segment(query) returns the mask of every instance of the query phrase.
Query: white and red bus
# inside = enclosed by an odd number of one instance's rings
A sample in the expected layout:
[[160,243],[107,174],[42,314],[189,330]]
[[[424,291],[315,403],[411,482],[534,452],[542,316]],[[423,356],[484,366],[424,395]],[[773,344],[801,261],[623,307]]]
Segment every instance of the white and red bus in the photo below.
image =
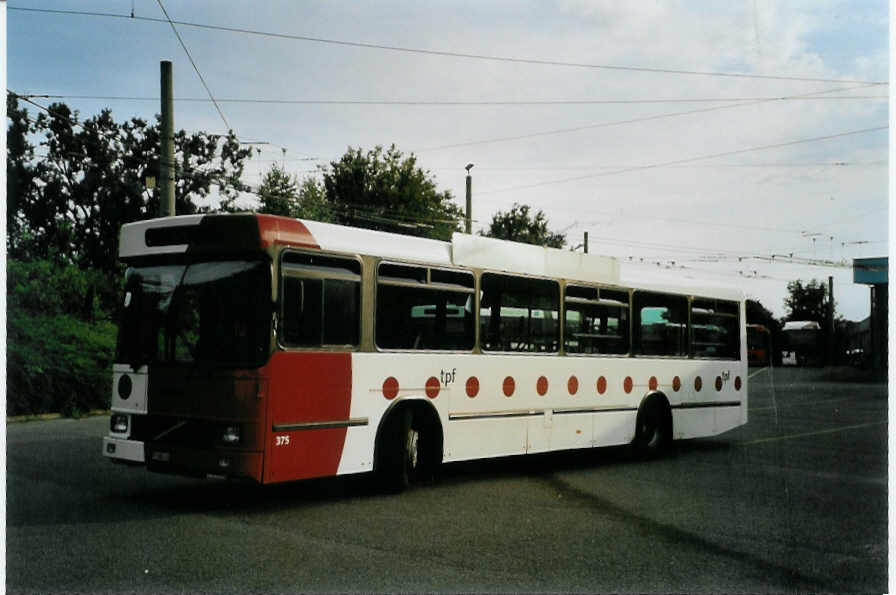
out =
[[127,267],[113,384],[111,427],[102,447],[106,458],[143,465],[153,471],[205,476],[242,477],[265,483],[374,471],[390,486],[400,489],[418,477],[431,475],[444,462],[631,443],[645,456],[658,453],[673,440],[717,435],[747,422],[747,354],[744,301],[741,291],[721,288],[622,284],[616,259],[459,234],[445,242],[268,215],[234,214],[181,216],[131,223],[121,228],[120,257]]

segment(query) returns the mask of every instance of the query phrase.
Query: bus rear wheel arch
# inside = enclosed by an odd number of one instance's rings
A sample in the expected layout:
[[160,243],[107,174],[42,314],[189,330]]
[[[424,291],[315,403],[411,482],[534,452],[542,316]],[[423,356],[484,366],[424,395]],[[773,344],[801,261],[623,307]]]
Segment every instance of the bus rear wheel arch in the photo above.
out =
[[397,403],[389,409],[379,425],[374,452],[374,476],[381,489],[390,492],[401,492],[415,483],[433,480],[436,476],[443,457],[443,434],[438,415],[430,403],[420,400],[410,400]]
[[671,408],[667,399],[662,393],[653,393],[643,399],[637,413],[635,435],[632,444],[634,453],[638,459],[655,459],[665,454],[670,450],[673,436],[673,426]]

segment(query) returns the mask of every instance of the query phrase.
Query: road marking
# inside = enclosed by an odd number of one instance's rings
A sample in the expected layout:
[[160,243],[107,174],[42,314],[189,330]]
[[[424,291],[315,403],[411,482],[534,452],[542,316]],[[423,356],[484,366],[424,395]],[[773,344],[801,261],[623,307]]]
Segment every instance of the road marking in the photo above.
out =
[[815,405],[825,403],[829,403],[851,401],[855,401],[855,397],[850,397],[846,398],[824,399],[815,401],[790,403],[779,405],[766,406],[749,408],[749,411],[758,411],[774,409],[778,409],[792,407],[801,407],[809,405]]
[[836,428],[811,432],[781,436],[776,436],[738,443],[741,445],[751,445],[769,442],[792,439],[834,433],[849,430],[884,425],[888,423],[887,421],[873,422],[848,426],[843,426]]
[[769,369],[769,367],[764,367],[759,369],[748,375],[748,379],[760,373]]

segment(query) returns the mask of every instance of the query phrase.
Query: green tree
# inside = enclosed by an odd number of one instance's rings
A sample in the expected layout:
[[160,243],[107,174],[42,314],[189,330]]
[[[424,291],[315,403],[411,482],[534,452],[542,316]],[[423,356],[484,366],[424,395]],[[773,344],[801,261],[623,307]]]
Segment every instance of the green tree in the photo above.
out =
[[[122,123],[114,122],[109,109],[83,121],[65,104],[55,103],[33,120],[19,107],[14,96],[8,96],[9,134],[14,139],[15,149],[8,155],[7,168],[15,173],[6,190],[14,197],[8,203],[7,221],[12,223],[9,228],[8,247],[12,258],[43,259],[112,271],[117,267],[116,247],[120,226],[124,223],[159,216],[159,202],[156,196],[146,191],[144,181],[147,176],[158,177],[159,126],[138,118]],[[189,134],[182,130],[175,134],[176,208],[179,215],[212,209],[196,201],[210,198],[213,186],[224,210],[230,209],[240,192],[247,189],[240,180],[245,162],[253,149],[241,148],[233,133],[223,136],[201,132]],[[28,133],[37,137],[43,154],[38,157],[28,142]]]
[[480,234],[484,236],[513,241],[556,248],[562,248],[566,241],[565,235],[558,232],[553,232],[548,229],[548,221],[543,211],[539,210],[532,216],[528,205],[522,205],[515,203],[509,212],[497,212],[493,217],[488,229]]
[[298,205],[298,190],[296,177],[287,173],[284,168],[274,164],[264,175],[258,190],[259,206],[258,212],[293,217],[297,215]]
[[789,321],[799,321],[803,320],[819,322],[826,329],[828,295],[827,286],[824,282],[813,279],[805,284],[801,279],[789,282],[787,286],[787,295],[784,300],[784,304],[787,313],[785,319]]
[[328,168],[323,168],[323,183],[326,200],[334,221],[343,224],[446,240],[456,231],[460,231],[461,209],[454,203],[451,191],[439,191],[430,173],[418,168],[414,154],[405,157],[393,144],[388,149],[378,146],[367,152],[349,147],[341,159],[330,163]]
[[20,109],[14,96],[7,96],[7,116],[9,120],[7,135],[7,181],[6,194],[8,250],[10,254],[16,254],[27,250],[28,240],[23,236],[25,223],[21,207],[23,198],[31,196],[35,191],[35,183],[36,173],[34,163],[34,148],[28,139],[34,128],[25,109]]
[[299,190],[298,209],[295,217],[324,222],[337,222],[333,214],[334,210],[328,201],[325,188],[322,182],[311,176],[303,178]]

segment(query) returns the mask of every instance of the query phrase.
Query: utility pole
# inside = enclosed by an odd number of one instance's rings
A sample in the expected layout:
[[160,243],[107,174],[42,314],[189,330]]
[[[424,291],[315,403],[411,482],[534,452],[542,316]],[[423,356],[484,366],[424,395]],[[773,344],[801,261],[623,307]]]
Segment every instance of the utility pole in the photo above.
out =
[[833,281],[833,276],[829,276],[828,281],[827,324],[827,333],[828,337],[827,346],[827,365],[833,365],[834,361],[833,362],[834,351],[833,347],[834,341],[834,314]]
[[159,186],[160,206],[160,216],[175,216],[174,145],[173,87],[172,62],[165,60],[160,62],[161,82],[161,113],[160,182]]
[[588,254],[589,250],[589,240],[588,233],[586,230],[584,233],[584,253]]
[[466,180],[466,200],[465,223],[465,230],[466,234],[472,234],[472,203],[471,188],[472,184],[470,171],[475,164],[470,163],[464,167],[467,171]]

